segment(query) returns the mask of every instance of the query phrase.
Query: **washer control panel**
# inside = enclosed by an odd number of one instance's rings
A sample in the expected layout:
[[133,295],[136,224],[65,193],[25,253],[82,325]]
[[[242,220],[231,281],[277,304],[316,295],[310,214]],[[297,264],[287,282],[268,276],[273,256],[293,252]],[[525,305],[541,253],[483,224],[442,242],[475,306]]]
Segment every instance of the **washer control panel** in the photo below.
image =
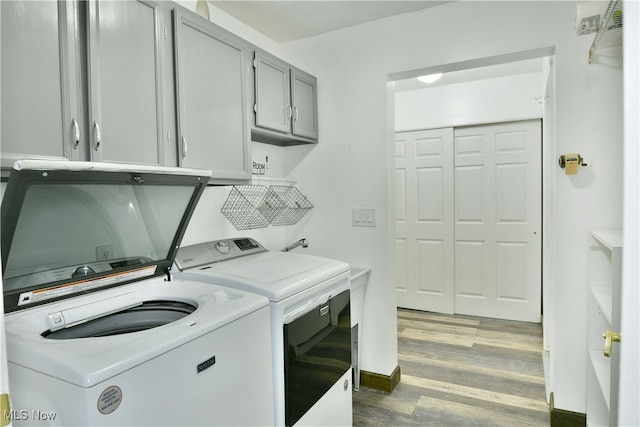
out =
[[244,237],[242,238],[226,239],[201,243],[188,246],[180,247],[175,260],[177,267],[181,270],[197,267],[256,253],[265,251],[267,250],[254,239]]
[[85,263],[84,264],[45,269],[42,271],[31,272],[15,277],[5,277],[4,282],[5,290],[12,290],[21,288],[34,287],[47,283],[66,281],[70,279],[76,279],[81,280],[86,276],[97,274],[107,273],[123,267],[142,266],[153,262],[153,260],[143,257],[133,257],[112,260],[96,261]]

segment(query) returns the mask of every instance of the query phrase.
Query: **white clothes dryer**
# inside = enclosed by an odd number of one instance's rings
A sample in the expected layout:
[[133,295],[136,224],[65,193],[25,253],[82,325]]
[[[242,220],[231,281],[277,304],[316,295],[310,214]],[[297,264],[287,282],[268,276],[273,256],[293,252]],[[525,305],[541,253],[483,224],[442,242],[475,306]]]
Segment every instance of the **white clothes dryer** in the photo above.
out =
[[350,289],[349,265],[340,261],[299,253],[269,251],[252,238],[236,238],[198,244],[179,248],[175,262],[180,272],[174,275],[185,279],[218,284],[266,296],[270,300],[273,356],[275,424],[279,426],[306,425],[313,426],[352,425],[351,354]]
[[173,278],[169,271],[189,218],[210,176],[205,172],[186,169],[76,162],[20,161],[13,168],[2,203],[2,263],[7,355],[12,405],[10,416],[15,426],[24,425],[268,425],[274,419],[271,344],[269,336],[269,302],[266,297],[236,289]]

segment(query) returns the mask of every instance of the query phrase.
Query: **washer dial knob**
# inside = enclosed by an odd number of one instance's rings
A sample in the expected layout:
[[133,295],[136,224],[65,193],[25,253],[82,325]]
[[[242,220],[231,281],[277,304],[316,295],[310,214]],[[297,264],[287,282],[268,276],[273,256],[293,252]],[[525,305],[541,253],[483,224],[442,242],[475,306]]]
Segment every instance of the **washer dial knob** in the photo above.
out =
[[230,252],[231,248],[231,247],[228,242],[222,241],[218,241],[215,246],[216,250],[222,254],[227,254]]
[[89,275],[95,273],[95,271],[90,267],[86,266],[82,266],[75,269],[71,277],[84,276]]

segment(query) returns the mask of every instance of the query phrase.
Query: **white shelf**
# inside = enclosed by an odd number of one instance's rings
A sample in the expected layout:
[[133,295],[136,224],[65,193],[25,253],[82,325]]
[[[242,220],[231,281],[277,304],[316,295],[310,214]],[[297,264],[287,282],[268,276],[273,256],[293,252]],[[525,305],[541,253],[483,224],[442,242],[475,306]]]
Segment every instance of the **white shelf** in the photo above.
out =
[[589,295],[587,332],[589,337],[587,350],[589,365],[587,372],[587,425],[591,426],[602,425],[617,425],[618,379],[617,369],[619,354],[619,345],[614,346],[610,357],[605,357],[603,333],[608,330],[619,331],[620,292],[622,247],[623,239],[621,230],[607,229],[598,229],[590,231],[589,254]]
[[623,239],[621,230],[617,229],[596,229],[591,231],[592,237],[605,247],[611,251],[618,249],[622,247]]
[[609,50],[616,49],[616,56],[620,52],[623,45],[623,0],[611,0],[601,22],[589,51],[589,63],[596,62],[604,62],[597,60],[598,56]]
[[253,183],[260,184],[267,184],[290,185],[295,185],[298,181],[294,178],[284,178],[270,177],[263,175],[252,175],[251,179]]

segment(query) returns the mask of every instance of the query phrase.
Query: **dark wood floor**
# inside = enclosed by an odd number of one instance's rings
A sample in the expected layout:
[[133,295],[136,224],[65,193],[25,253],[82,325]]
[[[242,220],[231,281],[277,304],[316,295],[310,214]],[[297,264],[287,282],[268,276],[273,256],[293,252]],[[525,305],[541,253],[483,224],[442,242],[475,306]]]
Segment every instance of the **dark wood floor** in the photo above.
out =
[[391,394],[361,387],[354,395],[353,425],[358,426],[548,426],[550,421],[549,408],[546,403],[542,355],[542,329],[540,324],[535,324],[456,315],[452,316],[398,309],[398,354],[401,371],[401,382]]

